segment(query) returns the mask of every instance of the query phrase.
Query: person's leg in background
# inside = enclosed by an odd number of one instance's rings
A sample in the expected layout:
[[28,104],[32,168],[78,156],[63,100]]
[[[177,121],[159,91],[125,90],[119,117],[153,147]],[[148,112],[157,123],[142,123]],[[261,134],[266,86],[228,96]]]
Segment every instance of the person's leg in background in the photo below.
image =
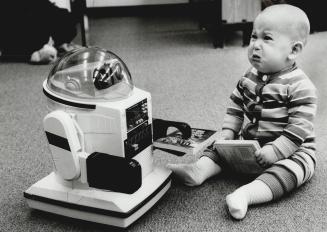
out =
[[49,24],[51,29],[50,33],[52,38],[54,42],[54,45],[58,51],[59,56],[66,52],[70,51],[77,48],[82,47],[72,42],[76,36],[77,32],[77,27],[76,29],[78,19],[67,9],[59,7],[52,3],[49,3],[47,7],[49,8],[49,16],[50,14]]
[[47,25],[47,20],[41,4],[42,0],[34,0],[32,1],[21,1],[18,3],[15,1],[7,1],[1,2],[0,27],[1,32],[0,43],[0,49],[2,54],[1,59],[12,61],[30,61],[38,63],[48,63],[55,60],[57,52],[53,47],[47,46],[50,36],[48,30],[43,28]]

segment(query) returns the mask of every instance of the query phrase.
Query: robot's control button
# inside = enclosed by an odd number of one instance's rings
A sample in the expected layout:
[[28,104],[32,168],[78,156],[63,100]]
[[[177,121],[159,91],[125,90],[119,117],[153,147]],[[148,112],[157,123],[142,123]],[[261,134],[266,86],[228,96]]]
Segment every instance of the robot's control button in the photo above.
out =
[[267,75],[263,75],[262,78],[263,81],[266,81],[268,79]]

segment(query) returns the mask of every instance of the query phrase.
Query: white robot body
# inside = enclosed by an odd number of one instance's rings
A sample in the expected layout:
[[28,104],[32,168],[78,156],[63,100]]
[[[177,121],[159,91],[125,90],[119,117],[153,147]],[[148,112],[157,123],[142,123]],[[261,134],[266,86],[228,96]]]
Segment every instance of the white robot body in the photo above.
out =
[[[170,173],[167,169],[158,167],[153,164],[152,145],[152,110],[151,97],[149,93],[140,89],[133,87],[127,92],[129,85],[127,72],[123,72],[123,64],[115,55],[111,54],[114,58],[107,57],[107,60],[98,63],[92,62],[86,66],[81,64],[66,68],[62,68],[63,64],[59,62],[55,67],[60,69],[50,75],[50,80],[44,82],[43,91],[48,98],[49,108],[53,105],[55,110],[49,113],[43,120],[44,128],[54,164],[54,171],[27,189],[24,194],[30,207],[48,212],[85,220],[122,227],[127,227],[141,216],[157,202],[171,186]],[[91,55],[104,57],[103,50],[99,51],[86,48],[87,54],[84,50],[80,51],[81,57],[87,57]],[[111,98],[123,95],[122,97],[114,100],[96,100],[103,93]],[[95,96],[95,100],[85,98],[88,94]],[[114,90],[110,93],[112,84]],[[93,79],[88,78],[92,73]],[[118,85],[113,84],[115,79]],[[94,86],[98,89],[92,91]],[[82,101],[77,98],[81,96]]]
[[[126,114],[126,109],[133,107],[146,107],[148,124],[152,124],[151,105],[151,101],[150,94],[137,88],[134,88],[132,95],[127,99],[116,102],[109,102],[97,104],[96,108],[91,114],[87,112],[76,114],[75,119],[85,136],[85,141],[87,141],[86,150],[89,154],[95,151],[101,152],[120,157],[126,157],[124,146],[124,142],[127,138],[128,132],[132,129],[128,128]],[[135,125],[130,125],[134,128],[147,120],[141,118],[142,122],[135,122]]]
[[[125,158],[133,158],[141,164],[143,178],[153,169],[152,146],[151,126],[152,122],[151,107],[151,98],[149,93],[135,87],[132,94],[129,98],[116,102],[107,102],[97,105],[93,111],[82,109],[77,110],[70,107],[62,107],[62,110],[57,110],[50,113],[44,118],[44,128],[49,140],[68,140],[59,144],[54,141],[49,144],[56,170],[61,177],[67,180],[73,179],[79,175],[79,168],[77,164],[79,159],[82,168],[81,173],[81,181],[85,184],[86,168],[85,160],[88,156],[84,154],[91,154],[95,152],[99,152],[114,156]],[[52,139],[48,136],[57,136],[60,138]],[[48,91],[44,81],[44,91]],[[52,97],[57,97],[52,93]],[[149,137],[145,138],[146,134]]]

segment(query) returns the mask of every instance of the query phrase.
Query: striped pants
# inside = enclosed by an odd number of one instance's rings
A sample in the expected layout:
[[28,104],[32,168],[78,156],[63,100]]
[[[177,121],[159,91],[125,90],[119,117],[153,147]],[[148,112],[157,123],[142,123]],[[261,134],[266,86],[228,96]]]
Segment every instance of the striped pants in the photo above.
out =
[[[279,198],[297,188],[309,180],[313,176],[316,164],[316,157],[314,151],[310,149],[301,148],[288,158],[276,162],[272,166],[265,170],[255,179],[262,181],[269,186],[273,194],[273,198],[274,200]],[[203,156],[207,156],[224,169],[225,167],[228,168],[234,165],[227,164],[216,152],[206,150],[203,154]]]
[[313,176],[316,164],[316,159],[314,151],[310,149],[300,149],[292,155],[286,159],[280,160],[275,163],[261,174],[256,179],[260,180],[267,184],[272,191],[274,200],[279,198],[293,190],[297,188],[309,180]]

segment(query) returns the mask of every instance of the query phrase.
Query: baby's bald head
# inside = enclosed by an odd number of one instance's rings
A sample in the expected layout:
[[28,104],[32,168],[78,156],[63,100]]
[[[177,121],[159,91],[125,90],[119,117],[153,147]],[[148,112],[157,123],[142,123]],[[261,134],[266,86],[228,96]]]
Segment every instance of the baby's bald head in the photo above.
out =
[[291,5],[285,4],[276,4],[266,8],[259,14],[255,20],[254,24],[259,23],[268,23],[275,26],[280,32],[285,34],[289,36],[291,40],[296,41],[301,41],[304,45],[310,32],[310,24],[307,16],[304,11],[297,7]]

